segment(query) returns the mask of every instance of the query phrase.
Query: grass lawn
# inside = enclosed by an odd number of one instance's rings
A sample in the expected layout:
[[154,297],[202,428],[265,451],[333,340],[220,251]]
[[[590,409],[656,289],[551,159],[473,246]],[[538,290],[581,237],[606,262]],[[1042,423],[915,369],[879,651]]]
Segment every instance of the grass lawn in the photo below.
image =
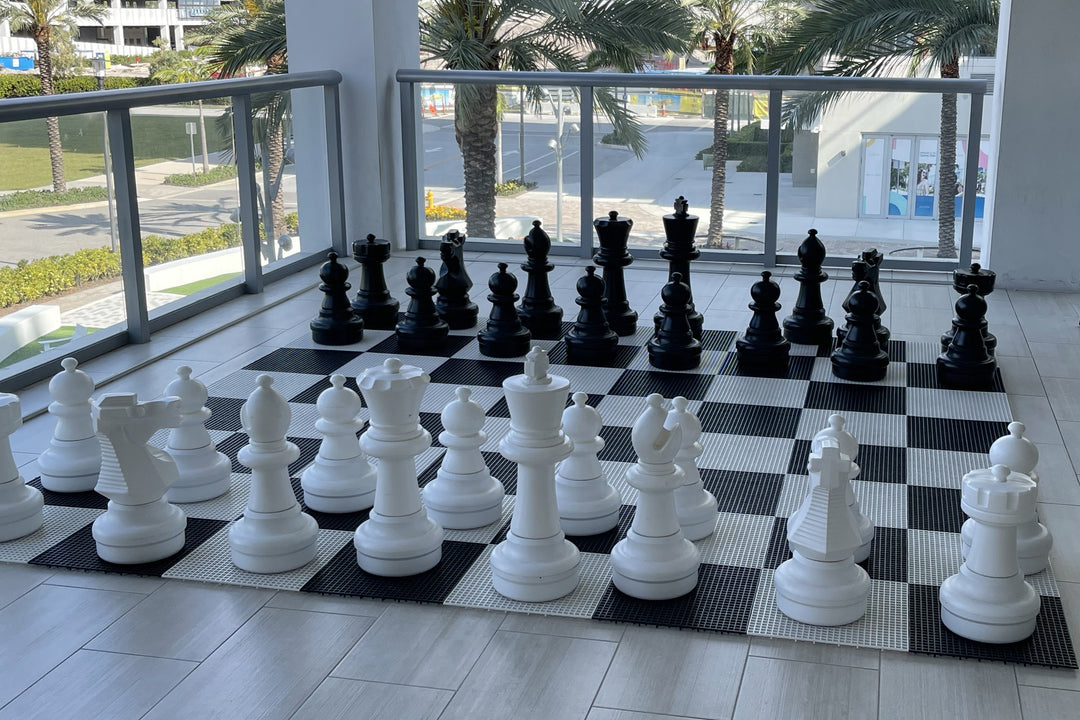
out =
[[208,278],[179,286],[162,290],[162,292],[177,294],[186,296],[230,279],[238,277],[241,273],[230,273]]
[[[66,338],[70,338],[75,332],[75,326],[63,326],[37,340],[29,343],[16,351],[0,362],[0,368],[6,367],[23,360],[37,355],[41,353],[43,348],[40,342],[41,339],[49,340]],[[98,328],[87,328],[88,334],[96,332]],[[54,349],[62,348],[63,344],[59,346],[54,346]]]

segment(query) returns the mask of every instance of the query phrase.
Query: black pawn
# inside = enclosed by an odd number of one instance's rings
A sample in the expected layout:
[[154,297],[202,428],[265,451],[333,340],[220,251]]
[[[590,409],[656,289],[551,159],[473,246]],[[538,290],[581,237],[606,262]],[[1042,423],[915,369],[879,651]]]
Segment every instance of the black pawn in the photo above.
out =
[[[874,289],[874,283],[872,277],[876,272],[873,266],[865,260],[861,258],[853,261],[852,266],[853,287],[841,305],[846,312],[850,312],[850,297],[858,290],[860,282],[865,280],[871,283],[871,290],[878,299],[878,307],[874,315],[874,328],[882,349],[888,350],[888,342],[891,336],[889,329],[882,324],[881,319],[884,304]],[[842,343],[846,332],[846,327],[837,327],[836,332],[838,343]]]
[[542,229],[540,220],[534,220],[532,229],[524,240],[524,247],[528,260],[520,266],[527,275],[527,285],[518,313],[522,324],[529,329],[533,337],[548,339],[557,339],[561,336],[563,309],[556,304],[551,293],[547,275],[555,266],[548,262],[548,254],[551,248],[551,240],[547,233]]
[[848,300],[850,310],[846,317],[847,329],[843,342],[832,354],[831,361],[833,374],[845,380],[865,382],[880,381],[885,377],[889,361],[887,352],[880,347],[874,327],[874,316],[877,306],[877,300],[868,281],[862,280],[856,292],[852,293]]
[[312,338],[315,343],[326,345],[345,345],[359,342],[363,338],[364,321],[357,316],[349,302],[348,291],[351,287],[347,280],[349,272],[347,267],[337,262],[338,254],[330,252],[319,273],[322,283],[319,289],[325,293],[318,316],[310,324]]
[[361,318],[369,329],[394,330],[398,318],[399,302],[389,294],[382,266],[390,257],[390,243],[383,239],[376,239],[375,235],[369,234],[364,241],[353,241],[353,258],[361,264],[359,285],[357,295],[352,302],[353,309]]
[[829,278],[821,268],[826,255],[825,247],[818,237],[816,229],[812,229],[797,251],[801,266],[793,278],[800,283],[800,290],[792,314],[783,321],[784,333],[789,342],[812,345],[830,344],[834,323],[825,313],[821,295],[820,285]]
[[[693,301],[690,273],[690,262],[700,257],[700,251],[696,246],[694,240],[700,217],[688,214],[688,204],[683,196],[679,196],[674,203],[675,213],[663,216],[663,221],[666,239],[664,246],[660,253],[661,258],[669,262],[668,276],[676,272],[681,274],[684,283],[691,288],[691,299],[688,305],[688,317],[695,338],[700,340],[703,326],[703,316],[696,310]],[[663,318],[658,312],[654,317],[655,330],[658,330]]]
[[[974,284],[978,287],[979,296],[985,297],[993,292],[997,274],[990,270],[982,268],[979,263],[973,263],[970,267],[970,271],[959,268],[953,271],[953,289],[961,295],[965,294],[969,285]],[[987,350],[993,357],[996,349],[996,336],[989,332],[985,317],[981,323],[980,327]],[[955,331],[951,328],[941,336],[942,353],[946,351]]]
[[497,272],[490,276],[488,284],[491,293],[487,296],[493,306],[485,329],[478,333],[479,347],[481,353],[486,356],[504,358],[524,356],[530,350],[531,334],[528,328],[523,327],[514,304],[520,298],[515,292],[518,282],[514,275],[507,272],[507,263],[499,263]]
[[700,341],[694,338],[687,316],[687,306],[691,295],[689,287],[681,281],[680,273],[674,273],[661,292],[662,303],[660,310],[663,319],[659,330],[648,343],[648,349],[650,364],[664,370],[687,370],[695,368],[700,364],[702,349]]
[[634,261],[627,249],[629,236],[633,223],[632,219],[619,217],[617,211],[610,211],[608,218],[597,218],[593,223],[599,239],[600,248],[593,260],[603,271],[606,304],[604,312],[610,326],[619,336],[627,336],[636,333],[638,314],[630,308],[626,294],[623,269]]
[[604,315],[604,281],[595,274],[595,267],[587,266],[585,275],[577,281],[576,286],[579,296],[574,302],[580,307],[575,324],[567,334],[565,339],[568,361],[572,364],[600,366],[610,366],[614,360],[618,345],[618,336],[610,327]]
[[473,284],[465,268],[464,251],[465,235],[456,230],[451,230],[444,236],[440,246],[440,255],[442,263],[435,287],[438,292],[436,307],[438,315],[452,329],[464,329],[476,326],[479,311],[477,305],[471,302],[468,294]]
[[436,292],[433,286],[436,279],[435,272],[426,266],[424,257],[417,257],[415,266],[410,269],[406,276],[409,287],[405,292],[411,299],[403,320],[396,325],[396,332],[399,348],[406,353],[424,353],[438,350],[444,345],[449,329],[448,324],[439,318],[432,297]]
[[754,283],[751,289],[752,302],[748,307],[754,312],[746,332],[735,342],[740,371],[747,374],[768,376],[786,373],[789,361],[790,342],[782,335],[776,314],[782,306],[777,302],[781,293],[779,285],[771,279],[770,271],[762,271],[762,281]]
[[979,293],[979,286],[973,282],[955,304],[956,317],[953,321],[953,337],[946,350],[936,360],[939,381],[943,386],[966,388],[986,387],[993,384],[996,362],[986,348],[980,325],[985,319],[988,304]]

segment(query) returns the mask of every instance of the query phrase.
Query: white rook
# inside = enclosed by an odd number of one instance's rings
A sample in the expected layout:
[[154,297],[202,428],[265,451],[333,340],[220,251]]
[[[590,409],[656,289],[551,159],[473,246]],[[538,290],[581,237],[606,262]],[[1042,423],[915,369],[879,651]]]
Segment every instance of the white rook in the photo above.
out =
[[20,399],[12,394],[0,393],[0,542],[12,540],[33,533],[43,525],[43,498],[40,491],[26,485],[15,464],[10,445],[10,436],[22,425]]

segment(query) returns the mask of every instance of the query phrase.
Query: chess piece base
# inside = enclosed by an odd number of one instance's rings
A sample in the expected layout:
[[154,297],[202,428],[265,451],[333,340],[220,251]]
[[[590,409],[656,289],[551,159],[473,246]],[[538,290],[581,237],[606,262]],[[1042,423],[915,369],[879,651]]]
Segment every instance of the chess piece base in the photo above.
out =
[[0,542],[5,542],[29,535],[39,529],[43,523],[43,495],[35,488],[25,485],[21,476],[0,485]]
[[655,338],[649,342],[647,349],[649,356],[649,361],[652,366],[664,370],[689,370],[698,367],[701,361],[701,346],[696,340],[694,345],[680,348],[676,351],[665,348],[656,343]]
[[166,448],[166,452],[173,458],[179,473],[178,479],[171,485],[165,496],[169,502],[184,503],[201,502],[221,496],[230,489],[232,464],[228,457],[220,452],[209,454],[203,449],[180,449]]
[[422,489],[422,501],[432,519],[445,529],[470,529],[483,527],[496,522],[502,517],[502,503],[505,491],[501,483],[486,473],[476,473],[478,482],[470,481],[468,476],[446,473],[441,470],[436,478]]
[[938,380],[941,384],[948,387],[963,388],[978,388],[993,385],[996,362],[991,356],[984,362],[958,362],[943,355],[938,357],[936,363]]
[[710,535],[714,532],[719,515],[717,500],[712,494],[696,484],[679,487],[674,492],[677,516],[684,535],[689,540],[694,541],[702,539]]
[[481,354],[490,357],[504,358],[523,357],[529,351],[531,344],[531,335],[528,329],[523,328],[510,337],[493,338],[482,332],[478,334],[479,347]]
[[179,552],[184,546],[187,520],[183,511],[163,499],[137,506],[124,506],[109,500],[107,512],[95,520],[92,527],[92,534],[96,542],[97,555],[104,561],[117,564],[139,564],[165,559]]
[[577,588],[580,580],[580,554],[576,546],[563,538],[556,536],[550,538],[534,539],[518,537],[511,531],[503,542],[496,546],[491,555],[492,583],[496,591],[510,599],[525,602],[546,602],[565,596]]
[[399,324],[396,328],[396,333],[399,349],[405,353],[424,353],[442,348],[448,335],[449,328],[444,322],[439,325],[416,328],[404,328]]
[[811,324],[797,324],[790,322],[791,318],[784,319],[783,328],[783,333],[789,342],[793,343],[819,346],[831,344],[834,327],[834,322],[827,317]]
[[353,310],[362,318],[364,326],[370,329],[392,330],[396,328],[400,306],[398,300],[390,303],[377,305],[365,303],[358,303],[354,300],[352,304]]
[[835,376],[845,380],[857,382],[878,382],[886,377],[888,366],[888,355],[882,351],[877,357],[857,362],[843,362],[838,360],[835,352],[831,359],[832,371]]
[[247,509],[243,517],[230,528],[229,541],[233,563],[242,570],[262,574],[280,573],[302,567],[315,558],[318,526],[314,518],[301,512],[296,508],[279,512],[263,513]]
[[442,544],[444,537],[443,528],[430,518],[422,506],[421,509],[409,515],[397,517],[384,516],[373,510],[368,519],[356,529],[354,539],[358,564],[364,571],[374,575],[389,577],[401,577],[419,574],[436,566],[441,559]]
[[38,460],[38,468],[43,488],[55,492],[68,493],[92,491],[97,484],[101,463],[101,453],[99,440],[95,436],[79,440],[52,440],[49,448],[42,452]]
[[625,539],[616,544],[611,553],[612,580],[618,590],[629,596],[646,600],[662,600],[680,597],[692,591],[698,584],[700,554],[694,545],[679,533],[664,537],[642,536],[631,527]]
[[[1044,525],[1036,520],[1018,527],[1018,558],[1022,574],[1026,576],[1036,574],[1046,569],[1049,565],[1049,553],[1052,546],[1052,536]],[[969,519],[964,522],[961,531],[961,542],[962,558],[966,560],[970,547],[975,525],[974,521]]]
[[305,505],[315,511],[336,514],[358,512],[372,507],[375,499],[376,475],[374,468],[361,457],[342,460],[331,460],[319,458],[302,473],[301,480]]
[[865,615],[871,584],[868,574],[850,558],[838,561],[823,561],[813,560],[794,553],[792,558],[781,564],[776,570],[773,578],[776,603],[782,613],[792,619],[809,625],[838,626],[857,621]]
[[941,618],[944,625],[956,634],[974,641],[998,644],[1018,642],[1030,637],[1034,631],[1041,602],[1039,595],[1019,574],[1009,578],[992,578],[973,573],[964,563],[959,573],[948,578],[942,583],[939,593],[941,605]]
[[322,345],[347,345],[360,342],[363,337],[364,323],[362,319],[354,316],[343,323],[320,318],[311,322],[310,326],[313,342]]
[[621,508],[621,497],[607,482],[603,476],[589,480],[572,480],[556,475],[556,493],[560,524],[564,533],[573,536],[588,536],[607,532],[617,527]]
[[619,336],[625,337],[635,334],[637,329],[638,312],[630,310],[622,313],[605,313],[605,317],[611,329]]
[[520,322],[530,331],[532,338],[556,340],[562,336],[562,322],[563,312],[561,308],[556,308],[557,311],[553,311],[537,313],[528,313],[522,308],[517,308]]
[[568,364],[604,367],[610,367],[615,358],[618,346],[618,335],[597,340],[581,338],[574,336],[573,331],[564,339]]
[[452,308],[438,307],[438,316],[445,322],[450,329],[457,330],[473,328],[477,325],[479,313],[479,308],[475,303],[470,303],[463,307],[456,307]]

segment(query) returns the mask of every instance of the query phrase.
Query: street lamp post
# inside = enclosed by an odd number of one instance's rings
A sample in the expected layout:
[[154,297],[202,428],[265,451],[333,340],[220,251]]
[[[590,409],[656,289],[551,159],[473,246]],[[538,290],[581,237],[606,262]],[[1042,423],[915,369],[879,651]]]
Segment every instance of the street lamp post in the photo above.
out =
[[562,89],[558,88],[559,98],[556,109],[556,136],[548,141],[548,147],[554,151],[555,159],[556,183],[556,238],[559,242],[563,241],[562,228],[563,164],[563,155],[566,142],[571,131],[579,131],[579,127],[575,122],[564,130]]
[[[107,121],[104,125],[104,147],[105,172],[107,187],[107,201],[109,212],[110,241],[112,253],[118,251],[118,239],[115,209],[114,185],[108,128]],[[100,54],[93,59],[93,69],[97,82],[99,92],[105,89],[106,65],[105,56]]]

